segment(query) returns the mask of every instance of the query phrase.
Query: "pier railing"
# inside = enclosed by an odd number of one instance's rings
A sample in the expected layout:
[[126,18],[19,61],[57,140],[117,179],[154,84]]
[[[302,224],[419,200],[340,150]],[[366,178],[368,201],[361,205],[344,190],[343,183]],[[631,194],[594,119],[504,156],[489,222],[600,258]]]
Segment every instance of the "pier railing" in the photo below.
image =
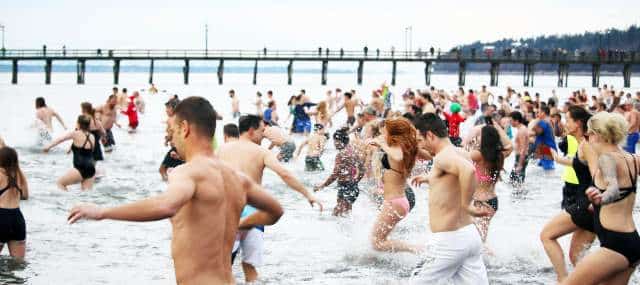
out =
[[442,63],[458,63],[458,85],[464,86],[467,64],[486,63],[490,65],[490,86],[497,86],[501,64],[523,64],[523,86],[533,86],[533,82],[536,64],[556,64],[558,68],[558,87],[567,87],[570,64],[587,64],[592,66],[592,86],[599,86],[601,64],[621,65],[625,87],[630,87],[632,66],[640,63],[640,52],[632,51],[612,51],[595,53],[581,52],[570,53],[556,50],[502,50],[498,52],[487,50],[481,52],[452,50],[447,52],[433,51],[401,51],[372,49],[352,50],[320,48],[316,50],[271,50],[267,49],[249,50],[229,49],[213,50],[149,49],[52,49],[0,49],[0,60],[12,61],[12,84],[18,84],[18,60],[44,60],[45,84],[51,84],[52,61],[77,60],[77,84],[85,84],[86,61],[113,61],[114,84],[119,84],[120,62],[132,60],[150,60],[149,83],[153,83],[154,61],[161,60],[184,61],[183,74],[185,84],[189,83],[190,62],[194,60],[218,61],[217,74],[219,84],[223,84],[224,65],[225,61],[254,61],[253,84],[257,84],[258,64],[262,61],[287,61],[288,84],[292,84],[293,65],[294,61],[314,61],[322,63],[321,74],[321,84],[327,84],[328,62],[353,61],[358,63],[357,76],[357,83],[362,84],[364,62],[388,62],[392,63],[391,84],[396,85],[397,62],[422,62],[425,66],[425,84],[430,86],[430,78],[433,64]]

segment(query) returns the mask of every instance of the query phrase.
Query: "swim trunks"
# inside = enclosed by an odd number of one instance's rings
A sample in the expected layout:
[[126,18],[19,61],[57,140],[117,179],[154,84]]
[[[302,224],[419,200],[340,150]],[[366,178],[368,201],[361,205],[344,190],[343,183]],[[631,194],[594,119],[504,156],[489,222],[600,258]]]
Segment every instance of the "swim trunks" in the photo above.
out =
[[338,199],[339,199],[347,201],[349,204],[353,204],[356,200],[359,195],[359,191],[358,184],[355,182],[338,182],[338,187],[337,185],[338,193],[337,195]]
[[307,156],[305,159],[305,171],[311,172],[312,171],[323,171],[324,167],[319,157],[313,157]]
[[283,162],[288,162],[292,159],[296,146],[294,142],[289,141],[285,143],[280,146],[279,160]]
[[6,243],[10,241],[24,241],[26,238],[26,224],[23,216],[19,208],[12,209],[8,209],[0,208],[0,243]]

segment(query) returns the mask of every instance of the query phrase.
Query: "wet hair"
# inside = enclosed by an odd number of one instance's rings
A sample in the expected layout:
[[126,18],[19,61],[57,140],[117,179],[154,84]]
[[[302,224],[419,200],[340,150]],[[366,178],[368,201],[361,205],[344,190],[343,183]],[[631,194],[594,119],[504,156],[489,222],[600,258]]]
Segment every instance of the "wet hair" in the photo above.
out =
[[503,167],[504,157],[502,153],[503,147],[499,134],[497,130],[494,126],[485,125],[481,130],[480,152],[483,159],[485,163],[488,167],[489,172],[492,177],[497,177],[500,171]]
[[245,133],[251,129],[257,130],[260,126],[260,122],[264,119],[257,115],[253,115],[249,114],[250,115],[245,115],[240,117],[238,127],[239,125],[239,133],[241,134]]
[[269,103],[268,101],[268,106],[269,108],[273,108],[275,105],[275,101],[270,101]]
[[592,115],[586,110],[584,108],[577,106],[570,106],[568,110],[568,115],[576,122],[580,122],[580,126],[583,132],[583,134],[586,134],[588,130],[587,124]]
[[0,148],[0,168],[4,169],[6,173],[7,177],[7,185],[15,187],[19,192],[22,198],[22,190],[18,186],[19,176],[21,172],[20,170],[18,157],[17,152],[12,147],[4,147]]
[[122,91],[123,93],[127,93],[127,88],[123,88]]
[[114,87],[113,86],[112,91],[116,91],[117,92],[118,91],[118,87]]
[[45,99],[43,97],[40,97],[36,98],[35,102],[36,108],[40,108],[45,107],[47,106],[45,102]]
[[187,121],[201,135],[210,138],[214,137],[216,126],[216,112],[210,102],[204,98],[195,96],[191,96],[179,102],[175,108],[175,117],[176,121]]
[[238,126],[232,123],[230,123],[223,126],[223,134],[228,137],[238,138],[239,136],[239,131]]
[[81,130],[86,131],[90,131],[91,117],[90,117],[87,115],[79,115],[77,121],[78,126],[80,129]]
[[293,102],[296,98],[295,94],[293,97],[292,95],[288,101],[287,105],[290,106],[294,104]]
[[338,129],[333,135],[333,137],[334,141],[339,142],[341,143],[343,147],[346,147],[348,145],[349,141],[348,128],[340,128],[342,129]]
[[262,97],[262,93],[258,91],[256,94],[258,97]]
[[617,145],[621,143],[625,138],[627,134],[628,128],[628,124],[626,120],[622,115],[617,113],[599,112],[589,119],[587,123],[588,129],[591,132],[598,134],[605,142]]
[[84,102],[82,103],[81,104],[81,108],[82,112],[88,115],[92,118],[95,116],[95,110],[90,102]]
[[346,92],[345,91],[344,96],[350,99],[352,98],[352,93],[348,92]]
[[403,118],[395,118],[393,119],[388,119],[384,121],[387,133],[386,140],[389,146],[398,146],[402,149],[403,155],[403,164],[404,168],[403,174],[408,177],[415,164],[416,157],[418,150],[417,146],[416,131],[415,127],[413,126],[411,122]]
[[448,137],[448,131],[446,125],[443,120],[436,115],[432,113],[427,113],[420,116],[414,120],[414,124],[416,128],[422,136],[426,136],[427,132],[431,132],[435,135],[440,138],[444,138]]

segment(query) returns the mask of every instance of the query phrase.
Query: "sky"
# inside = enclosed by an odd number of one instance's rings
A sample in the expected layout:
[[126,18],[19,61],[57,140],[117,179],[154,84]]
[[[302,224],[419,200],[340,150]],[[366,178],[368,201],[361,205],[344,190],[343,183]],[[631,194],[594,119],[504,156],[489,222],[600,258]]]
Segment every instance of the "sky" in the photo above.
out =
[[446,49],[471,42],[556,34],[573,34],[610,28],[623,28],[640,23],[640,1],[618,0],[596,1],[591,0],[573,1],[552,0],[524,1],[493,0],[477,1],[436,1],[426,0],[404,1],[323,0],[317,1],[295,0],[177,1],[155,0],[109,0],[103,1],[81,0],[38,1],[34,0],[0,0],[0,24],[5,25],[5,44],[7,48],[29,48],[40,49],[44,43],[51,49],[59,49],[64,45],[69,49],[205,49],[205,25],[209,25],[208,49],[316,49],[320,47],[333,49],[360,50],[366,45],[371,50],[376,48],[404,50],[408,41],[405,37],[407,27],[411,26],[413,50],[431,47]]

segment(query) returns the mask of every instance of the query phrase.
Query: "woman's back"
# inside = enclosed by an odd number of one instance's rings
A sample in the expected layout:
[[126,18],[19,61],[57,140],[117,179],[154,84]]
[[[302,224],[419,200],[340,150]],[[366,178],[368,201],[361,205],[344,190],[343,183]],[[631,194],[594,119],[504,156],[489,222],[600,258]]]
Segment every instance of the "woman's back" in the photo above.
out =
[[[610,230],[625,232],[629,232],[635,229],[632,213],[635,202],[636,181],[640,164],[637,157],[626,153],[611,153],[607,154],[601,154],[599,160],[610,159],[615,163],[616,177],[621,194],[621,199],[601,206],[600,215],[601,222],[604,227]],[[593,180],[596,187],[603,190],[606,189],[607,181],[601,170],[597,171]]]

